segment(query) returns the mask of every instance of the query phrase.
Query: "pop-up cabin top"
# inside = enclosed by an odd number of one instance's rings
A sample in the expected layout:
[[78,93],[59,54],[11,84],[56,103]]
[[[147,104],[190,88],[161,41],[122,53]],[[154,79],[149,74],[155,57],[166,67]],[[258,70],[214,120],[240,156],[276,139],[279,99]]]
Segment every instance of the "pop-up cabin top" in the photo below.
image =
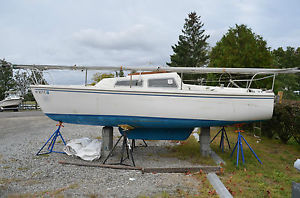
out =
[[176,92],[187,92],[216,93],[220,92],[221,93],[239,94],[243,93],[248,94],[254,94],[271,93],[268,91],[263,91],[260,89],[235,88],[229,87],[219,86],[221,87],[211,86],[194,85],[186,84],[182,83],[180,76],[175,72],[169,73],[144,74],[138,75],[130,75],[125,77],[109,78],[105,78],[95,85],[96,88],[103,89],[108,89],[127,90],[129,89],[137,91],[153,91]]

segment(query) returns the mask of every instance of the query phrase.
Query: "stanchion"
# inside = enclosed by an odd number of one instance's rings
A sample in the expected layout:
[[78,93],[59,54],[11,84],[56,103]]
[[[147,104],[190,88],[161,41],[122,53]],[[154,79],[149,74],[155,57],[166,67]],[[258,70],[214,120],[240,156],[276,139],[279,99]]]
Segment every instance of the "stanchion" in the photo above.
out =
[[[63,123],[59,121],[59,123],[55,126],[58,126],[57,130],[53,133],[47,141],[37,153],[36,155],[40,155],[52,153],[52,152],[57,153],[61,153],[65,154],[65,152],[57,151],[52,150],[54,149],[55,142],[56,144],[57,137],[61,137],[62,141],[63,141],[64,145],[66,145],[65,141],[62,136],[60,131],[61,127],[65,127],[61,124]],[[49,142],[50,142],[50,143],[47,149],[48,151],[49,152],[41,153],[41,152],[44,148]]]
[[231,149],[228,137],[224,126],[219,130],[219,131],[210,142],[211,144],[217,136],[221,133],[221,137],[219,146],[221,149],[223,153],[224,151],[224,135],[225,137],[226,138],[229,149],[231,150]]
[[248,146],[252,152],[253,154],[260,163],[262,164],[261,160],[258,157],[255,153],[254,151],[243,136],[242,137],[241,132],[245,132],[243,130],[237,129],[239,130],[234,131],[238,133],[238,136],[237,143],[236,143],[234,148],[230,156],[231,158],[233,154],[236,148],[237,148],[237,159],[236,163],[238,168],[239,156],[239,150],[241,150],[241,152],[243,163],[245,163],[244,152],[243,154],[242,139],[244,140],[244,141]]

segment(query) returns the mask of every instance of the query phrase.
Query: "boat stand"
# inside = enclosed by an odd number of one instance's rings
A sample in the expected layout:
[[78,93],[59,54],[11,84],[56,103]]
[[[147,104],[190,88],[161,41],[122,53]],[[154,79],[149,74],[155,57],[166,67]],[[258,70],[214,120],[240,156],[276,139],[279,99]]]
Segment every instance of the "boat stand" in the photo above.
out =
[[[107,160],[111,157],[111,155],[115,149],[118,144],[121,140],[123,138],[122,148],[121,153],[121,158],[119,163],[114,163],[111,165],[119,165],[132,166],[128,164],[124,164],[124,161],[128,159],[130,160],[130,156],[132,161],[133,166],[135,166],[135,164],[133,156],[133,151],[131,146],[127,137],[126,131],[125,130],[122,136],[121,134],[121,136],[116,143],[113,148],[108,155],[104,161],[103,164],[105,164]],[[124,154],[126,152],[127,155],[124,159]]]
[[132,149],[139,147],[148,147],[148,146],[144,139],[142,139],[143,143],[144,143],[144,145],[138,146],[136,146],[135,141],[137,139],[132,139]]
[[[55,131],[47,141],[37,153],[36,155],[38,155],[49,154],[53,152],[56,153],[60,153],[65,154],[65,152],[58,151],[54,151],[53,149],[55,144],[58,137],[62,137],[61,138],[65,146],[66,144],[66,143],[62,136],[61,132],[60,131],[61,127],[65,127],[61,124],[63,123],[59,121],[59,123],[55,126],[58,126],[57,130]],[[41,152],[44,148],[49,142],[50,142],[50,143],[47,149],[48,151],[49,152],[41,153]]]
[[223,153],[224,151],[224,136],[226,137],[227,143],[230,150],[231,150],[230,144],[229,141],[227,134],[227,133],[224,126],[219,130],[219,131],[210,142],[211,144],[217,136],[221,133],[221,137],[219,146],[221,149]]
[[238,133],[238,138],[237,143],[236,143],[234,148],[230,156],[231,158],[233,154],[236,148],[237,148],[237,159],[236,163],[238,168],[239,156],[239,151],[241,148],[241,152],[243,163],[245,163],[244,155],[243,151],[242,142],[242,138],[244,141],[248,146],[252,152],[253,154],[260,163],[262,164],[261,160],[258,157],[255,153],[254,151],[243,136],[242,137],[241,132],[245,132],[242,130],[241,130],[237,129],[239,130],[234,131]]

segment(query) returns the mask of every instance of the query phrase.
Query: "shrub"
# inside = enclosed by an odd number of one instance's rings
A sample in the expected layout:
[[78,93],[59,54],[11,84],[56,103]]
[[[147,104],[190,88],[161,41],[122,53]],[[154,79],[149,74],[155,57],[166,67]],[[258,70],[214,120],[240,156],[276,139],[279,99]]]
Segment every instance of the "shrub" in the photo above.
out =
[[294,139],[298,142],[299,145],[300,143],[300,102],[298,101],[297,103],[293,105],[295,109],[294,108],[295,118],[295,123],[293,131],[293,135]]
[[277,124],[274,119],[273,119],[266,121],[262,122],[261,127],[261,135],[269,138],[273,138],[273,137],[276,133],[276,128],[278,128]]
[[281,104],[276,104],[274,110],[273,116],[271,120],[267,121],[265,121],[262,125],[262,134],[267,137],[272,138],[276,133],[280,139],[283,143],[287,143],[288,140],[292,137],[294,137],[296,141],[300,144],[300,110],[300,102],[294,101],[285,101]]
[[287,143],[288,140],[292,137],[293,121],[293,115],[291,106],[284,104],[279,104],[275,106],[275,109],[273,117],[277,123],[276,125],[277,127],[276,131],[280,139],[283,143]]

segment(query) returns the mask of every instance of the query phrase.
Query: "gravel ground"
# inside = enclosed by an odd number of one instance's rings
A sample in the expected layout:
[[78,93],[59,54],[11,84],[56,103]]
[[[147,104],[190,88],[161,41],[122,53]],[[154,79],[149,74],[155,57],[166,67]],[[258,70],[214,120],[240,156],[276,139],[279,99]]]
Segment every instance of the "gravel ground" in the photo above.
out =
[[[41,156],[36,156],[35,154],[43,144],[56,129],[56,122],[39,113],[34,113],[15,112],[15,114],[9,113],[0,115],[0,193],[1,197],[6,197],[10,195],[21,195],[54,196],[63,195],[67,197],[124,197],[153,196],[163,192],[175,195],[177,189],[186,191],[197,194],[198,188],[202,186],[193,178],[184,174],[166,173],[147,173],[143,174],[139,171],[106,169],[91,167],[84,167],[68,165],[61,165],[57,161],[82,162],[80,159],[62,154],[53,153],[49,155]],[[183,161],[173,158],[164,157],[161,154],[169,152],[165,145],[170,145],[173,143],[166,141],[147,141],[148,147],[139,147],[134,152],[135,161],[137,166],[148,167],[169,167],[192,166],[189,162]],[[101,136],[101,127],[64,124],[65,126],[61,131],[66,140],[84,137],[95,138]],[[120,135],[118,131],[114,131],[114,136],[115,140]],[[62,150],[63,144],[57,146],[57,150]],[[100,163],[104,160],[101,159],[93,163]],[[116,160],[117,153],[112,160]]]

